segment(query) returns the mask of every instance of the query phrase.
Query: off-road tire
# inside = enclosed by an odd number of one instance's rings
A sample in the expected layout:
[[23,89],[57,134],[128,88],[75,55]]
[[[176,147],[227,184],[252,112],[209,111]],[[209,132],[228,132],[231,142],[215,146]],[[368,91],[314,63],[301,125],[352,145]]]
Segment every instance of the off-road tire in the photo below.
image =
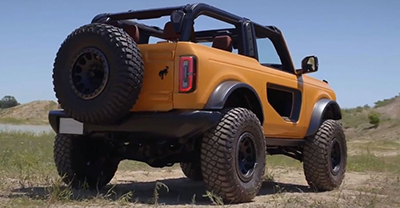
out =
[[[60,134],[56,136],[54,146],[54,159],[59,176],[63,178],[63,182],[74,188],[81,189],[79,188],[99,189],[108,184],[113,177],[118,168],[119,160],[108,155],[110,146],[98,138],[93,139],[82,136],[70,135],[64,135]],[[93,162],[88,163],[92,158]]]
[[[329,191],[339,187],[341,184],[345,176],[347,160],[347,148],[345,135],[342,126],[339,121],[333,120],[325,120],[321,125],[315,134],[315,135],[307,137],[303,152],[303,166],[306,179],[311,188],[317,191]],[[333,163],[331,156],[332,152],[340,152],[340,160]],[[335,172],[331,164],[335,164],[339,163],[334,167],[339,168]],[[340,151],[335,150],[338,144],[340,147]]]
[[[242,108],[233,108],[222,111],[223,116],[219,123],[216,127],[205,133],[202,141],[201,150],[201,166],[203,178],[208,190],[220,197],[227,203],[238,203],[251,201],[259,191],[261,187],[265,170],[266,156],[266,145],[262,126],[256,115],[248,109]],[[237,169],[239,162],[238,157],[240,153],[236,152],[240,149],[239,142],[246,134],[249,138],[246,150],[247,151],[250,146],[254,149],[255,167],[252,174],[247,180],[243,180],[243,177]]]
[[180,165],[182,171],[186,177],[194,181],[202,181],[203,177],[202,178],[201,167],[200,161],[198,162],[181,162]]
[[[142,87],[144,68],[142,57],[137,45],[132,38],[123,29],[106,24],[92,23],[81,27],[72,32],[64,41],[58,51],[55,59],[53,71],[53,80],[54,90],[60,104],[68,116],[82,122],[96,124],[111,124],[126,116],[135,104],[139,96]],[[97,51],[96,54],[102,54],[104,59],[100,59],[103,67],[108,72],[103,74],[103,81],[99,85],[98,92],[90,96],[82,98],[77,90],[79,86],[75,87],[74,83],[76,84],[72,76],[73,72],[77,68],[74,64],[79,62],[79,54],[87,50],[92,50]],[[91,83],[88,80],[84,83]],[[90,88],[84,88],[85,91]]]

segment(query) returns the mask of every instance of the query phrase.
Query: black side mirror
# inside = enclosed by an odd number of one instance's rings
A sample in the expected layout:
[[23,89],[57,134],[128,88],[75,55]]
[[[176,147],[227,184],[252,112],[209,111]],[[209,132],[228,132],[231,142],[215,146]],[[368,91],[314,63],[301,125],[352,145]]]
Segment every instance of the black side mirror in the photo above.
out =
[[302,60],[302,64],[301,69],[296,69],[296,74],[298,75],[303,74],[310,73],[318,71],[318,58],[315,56],[307,56]]

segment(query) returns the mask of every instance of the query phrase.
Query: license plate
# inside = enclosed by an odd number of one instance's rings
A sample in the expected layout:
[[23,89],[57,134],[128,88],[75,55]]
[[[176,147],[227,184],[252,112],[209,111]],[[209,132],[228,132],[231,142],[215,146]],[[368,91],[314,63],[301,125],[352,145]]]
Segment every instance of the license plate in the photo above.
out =
[[83,133],[83,123],[80,122],[70,118],[60,118],[59,127],[59,133],[62,134],[73,134],[82,135]]

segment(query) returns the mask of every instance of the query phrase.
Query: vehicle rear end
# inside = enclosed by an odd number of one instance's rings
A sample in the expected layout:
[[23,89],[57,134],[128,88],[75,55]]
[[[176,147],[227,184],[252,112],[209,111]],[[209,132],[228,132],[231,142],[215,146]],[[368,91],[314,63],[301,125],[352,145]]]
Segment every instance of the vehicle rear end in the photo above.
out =
[[[258,62],[251,58],[240,58],[232,53],[232,40],[228,34],[221,36],[221,44],[213,44],[217,49],[194,43],[193,39],[189,40],[190,32],[194,35],[191,18],[204,11],[240,24],[239,17],[205,4],[185,5],[187,6],[110,14],[117,19],[149,19],[171,14],[172,25],[169,21],[163,29],[135,24],[123,24],[119,22],[108,22],[110,15],[97,16],[92,24],[85,25],[72,32],[62,44],[57,54],[53,71],[54,90],[63,110],[49,112],[49,120],[52,127],[57,134],[54,143],[54,159],[58,172],[64,182],[75,188],[87,187],[98,190],[112,180],[121,160],[132,160],[144,162],[153,167],[171,166],[175,163],[180,163],[183,173],[192,180],[203,180],[209,189],[233,203],[251,201],[256,195],[261,185],[265,169],[266,142],[260,120],[252,110],[242,107],[236,107],[221,111],[228,88],[232,89],[237,80],[245,76],[240,72]],[[148,43],[149,34],[164,39],[155,43]],[[207,99],[214,100],[215,105],[205,109]],[[214,31],[209,31],[208,40],[215,39]],[[230,80],[227,84],[221,85],[221,81]],[[179,31],[180,37],[174,32]]]
[[[69,35],[60,48],[55,61],[53,72],[53,78],[54,88],[62,110],[51,111],[49,115],[49,121],[55,132],[61,134],[88,135],[96,133],[118,133],[125,132],[134,133],[141,138],[155,138],[160,136],[170,138],[188,138],[203,132],[215,125],[219,118],[219,112],[201,110],[206,101],[197,102],[198,98],[192,96],[199,96],[196,92],[196,70],[198,57],[192,49],[197,44],[186,42],[178,42],[178,36],[174,32],[169,23],[165,24],[161,40],[154,43],[140,42],[140,27],[131,24],[128,29],[101,23],[93,23],[77,29]],[[178,45],[184,45],[181,49],[177,51]],[[195,103],[203,103],[199,105],[191,105]],[[185,105],[185,98],[189,105]]]
[[201,109],[205,103],[203,102],[202,106],[197,105],[198,98],[192,96],[197,94],[196,90],[197,80],[198,80],[197,73],[199,55],[195,51],[190,49],[197,46],[187,42],[171,43],[173,42],[160,42],[153,44],[144,44],[139,46],[144,62],[145,71],[144,72],[143,84],[138,101],[133,107],[131,111],[134,112],[153,111],[162,112],[170,111],[174,109],[188,109],[192,110],[197,109]]
[[145,162],[154,167],[163,167],[178,162],[187,162],[193,159],[198,144],[195,139],[216,125],[220,118],[220,112],[185,108],[175,109],[174,98],[177,94],[189,94],[195,90],[195,75],[196,59],[193,53],[183,57],[177,51],[178,44],[176,36],[163,35],[165,40],[149,44],[140,41],[140,29],[135,25],[125,28],[102,23],[92,23],[81,27],[72,32],[65,40],[57,53],[53,70],[53,81],[55,93],[62,109],[49,112],[49,122],[56,134],[54,146],[54,158],[59,175],[64,176],[63,181],[77,188],[81,187],[83,180],[92,188],[102,187],[111,180],[121,160],[127,159]]

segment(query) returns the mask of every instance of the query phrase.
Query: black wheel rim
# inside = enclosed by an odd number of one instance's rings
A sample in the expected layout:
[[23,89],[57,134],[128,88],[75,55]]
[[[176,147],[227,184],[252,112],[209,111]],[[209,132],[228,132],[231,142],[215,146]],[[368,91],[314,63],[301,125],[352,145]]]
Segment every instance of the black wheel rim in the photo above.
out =
[[76,95],[83,99],[92,99],[100,95],[100,94],[105,88],[108,80],[109,74],[109,68],[107,60],[104,54],[99,50],[95,48],[89,47],[91,48],[86,48],[80,51],[76,57],[71,68],[70,79],[70,84],[72,88]]
[[255,148],[254,137],[251,133],[247,132],[245,132],[239,137],[237,145],[237,165],[236,169],[240,179],[244,182],[246,182],[250,181],[253,175],[255,166],[256,164],[256,153]]
[[337,175],[340,170],[341,166],[341,146],[339,142],[338,142],[336,138],[335,137],[331,145],[331,158],[330,156],[331,162],[331,167],[332,167],[331,171],[333,175]]

